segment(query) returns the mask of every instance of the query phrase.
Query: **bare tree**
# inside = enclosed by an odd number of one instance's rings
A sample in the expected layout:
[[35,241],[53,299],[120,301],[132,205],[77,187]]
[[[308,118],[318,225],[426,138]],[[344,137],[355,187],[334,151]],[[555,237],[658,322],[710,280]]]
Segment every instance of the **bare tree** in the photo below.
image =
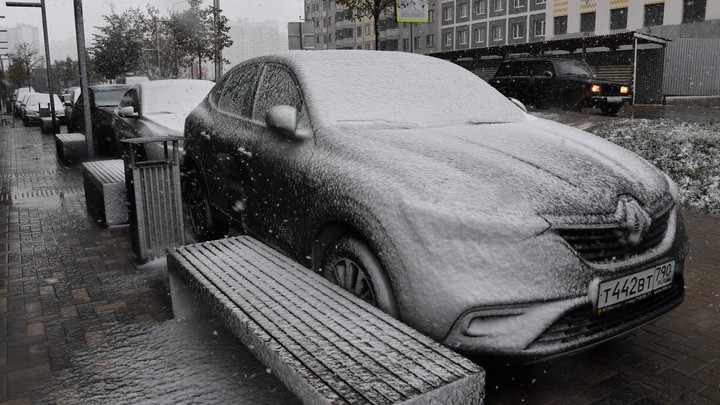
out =
[[8,70],[8,78],[20,87],[27,85],[29,88],[31,85],[31,71],[36,67],[44,62],[44,58],[40,56],[38,51],[31,43],[23,42],[16,45],[14,52],[9,55],[12,66]]
[[385,12],[394,8],[396,4],[396,0],[335,0],[336,4],[346,7],[346,13],[348,18],[351,19],[359,20],[363,18],[370,17],[373,19],[375,38],[375,49],[379,51],[379,24],[380,16]]

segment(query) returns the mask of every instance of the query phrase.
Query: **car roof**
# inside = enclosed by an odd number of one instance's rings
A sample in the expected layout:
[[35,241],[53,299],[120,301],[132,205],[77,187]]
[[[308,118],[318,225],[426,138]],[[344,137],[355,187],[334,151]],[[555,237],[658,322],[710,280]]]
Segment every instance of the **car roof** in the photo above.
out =
[[127,85],[129,89],[133,87],[143,90],[148,90],[160,88],[164,88],[168,86],[177,85],[182,85],[186,84],[202,86],[208,83],[215,85],[213,82],[207,80],[191,79],[167,79],[165,80],[159,80],[140,82]]

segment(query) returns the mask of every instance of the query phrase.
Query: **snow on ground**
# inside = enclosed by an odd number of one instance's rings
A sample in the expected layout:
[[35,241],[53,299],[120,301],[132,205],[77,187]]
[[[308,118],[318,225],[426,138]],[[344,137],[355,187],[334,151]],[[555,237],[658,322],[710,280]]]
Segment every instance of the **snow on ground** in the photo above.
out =
[[606,123],[592,127],[588,131],[609,140],[634,152],[651,162],[671,177],[678,184],[680,201],[686,208],[720,216],[720,122],[681,122],[665,119],[642,119],[618,118]]
[[132,403],[174,404],[183,403],[223,403],[286,404],[297,403],[297,399],[226,329],[216,321],[198,320],[171,320],[146,328],[135,325],[117,325],[107,333],[106,341],[97,347],[72,354],[73,367],[54,374],[50,383],[46,385],[35,403],[82,403],[105,404]]

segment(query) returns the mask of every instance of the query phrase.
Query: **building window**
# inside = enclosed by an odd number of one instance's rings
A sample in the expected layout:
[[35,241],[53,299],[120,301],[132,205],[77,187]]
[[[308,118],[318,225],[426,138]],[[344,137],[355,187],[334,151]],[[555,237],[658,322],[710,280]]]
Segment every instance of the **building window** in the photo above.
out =
[[539,5],[546,4],[546,0],[534,0],[536,5]]
[[541,37],[545,35],[545,21],[544,19],[542,20],[537,20],[533,21],[533,35],[536,37]]
[[496,25],[491,28],[492,40],[495,41],[502,41],[503,39],[503,35],[504,27],[500,25]]
[[371,50],[372,48],[372,43],[368,43],[364,45],[364,49],[367,50]]
[[468,3],[458,4],[458,18],[467,18],[468,16]]
[[512,23],[511,26],[512,31],[513,39],[519,39],[524,37],[525,32],[525,24],[523,23]]
[[644,6],[644,26],[657,26],[663,24],[664,3],[658,3],[656,4],[648,4]]
[[370,35],[370,24],[366,24],[364,27],[364,34],[366,35]]
[[467,45],[468,41],[468,30],[464,29],[465,30],[459,30],[458,33],[458,44],[461,45]]
[[446,21],[452,21],[453,19],[453,14],[454,10],[453,7],[447,7],[443,9],[443,20]]
[[595,29],[595,16],[596,16],[595,12],[589,12],[587,13],[581,13],[580,17],[580,32],[593,32]]
[[448,47],[452,47],[452,43],[453,39],[452,37],[452,33],[444,33],[443,36],[444,46]]
[[428,23],[432,23],[434,22],[434,18],[435,10],[433,9],[428,11]]
[[402,38],[402,47],[403,51],[408,51],[409,49],[409,40],[408,38],[404,38],[403,40]]
[[498,12],[503,11],[503,7],[505,0],[493,0],[493,8],[495,12]]
[[486,12],[486,0],[475,0],[474,5],[474,14],[477,15],[484,15]]
[[555,35],[559,35],[566,34],[567,32],[567,23],[568,17],[566,16],[559,16],[554,18],[554,33]]
[[682,22],[684,23],[701,22],[705,20],[706,6],[706,0],[683,0],[683,15]]
[[417,36],[413,38],[414,49],[420,49],[421,47],[421,37],[419,36]]
[[356,32],[356,37],[360,38],[361,36],[362,38],[362,27],[357,27]]
[[486,33],[484,28],[476,28],[474,29],[473,30],[473,42],[476,43],[484,43],[485,41],[485,35]]
[[426,48],[432,48],[434,45],[434,35],[431,34],[426,36]]
[[617,29],[623,29],[627,28],[627,14],[628,8],[620,8],[616,9],[612,9],[610,12],[610,28],[614,30]]
[[520,8],[524,7],[523,0],[513,0],[513,7],[516,8]]

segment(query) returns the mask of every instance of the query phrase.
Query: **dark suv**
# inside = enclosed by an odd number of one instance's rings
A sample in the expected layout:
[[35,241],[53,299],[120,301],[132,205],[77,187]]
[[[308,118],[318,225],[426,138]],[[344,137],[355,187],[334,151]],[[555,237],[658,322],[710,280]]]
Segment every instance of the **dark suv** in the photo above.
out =
[[525,103],[534,105],[540,109],[552,106],[558,106],[573,110],[579,110],[585,107],[599,107],[604,115],[614,115],[619,111],[625,101],[630,101],[630,85],[611,82],[597,79],[591,69],[584,61],[558,58],[509,59],[502,63],[495,75],[489,83],[507,97],[513,97]]

